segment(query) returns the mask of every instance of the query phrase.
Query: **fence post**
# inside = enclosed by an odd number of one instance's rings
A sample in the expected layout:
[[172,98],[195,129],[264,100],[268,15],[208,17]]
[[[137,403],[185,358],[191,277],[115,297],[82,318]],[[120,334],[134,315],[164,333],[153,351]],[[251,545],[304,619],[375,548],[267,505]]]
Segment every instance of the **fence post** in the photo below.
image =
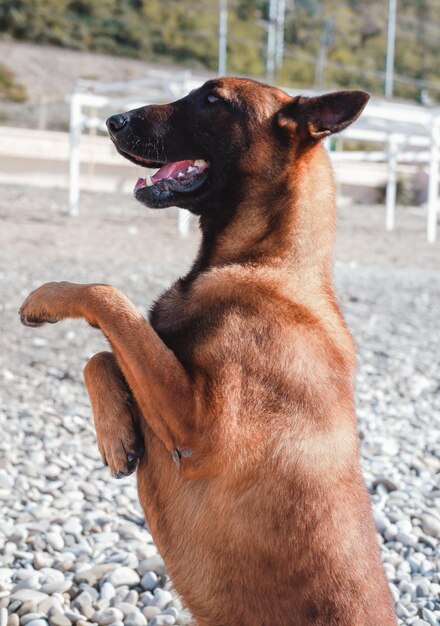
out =
[[185,210],[183,209],[178,209],[178,229],[179,233],[182,237],[186,237],[188,235],[189,231],[190,214]]
[[433,122],[431,138],[430,159],[429,176],[428,201],[427,239],[429,243],[434,243],[436,239],[437,219],[437,211],[439,198],[438,195],[439,180],[440,142],[440,118],[434,118]]
[[78,215],[79,209],[80,185],[80,137],[82,128],[81,97],[80,93],[73,93],[70,98],[70,135],[69,158],[69,215],[74,216]]
[[390,135],[389,139],[388,160],[388,179],[386,191],[386,230],[390,231],[394,230],[395,224],[395,211],[396,199],[397,177],[397,163],[398,143],[397,139],[394,135]]

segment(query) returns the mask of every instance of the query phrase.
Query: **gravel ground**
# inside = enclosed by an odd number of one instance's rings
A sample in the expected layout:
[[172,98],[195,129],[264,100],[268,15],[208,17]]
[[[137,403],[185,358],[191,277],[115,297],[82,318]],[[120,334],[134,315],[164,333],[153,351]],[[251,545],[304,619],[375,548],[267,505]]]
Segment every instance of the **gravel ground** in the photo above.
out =
[[[66,200],[64,192],[3,187],[0,196],[0,321],[0,626],[70,626],[90,623],[135,626],[186,623],[187,618],[169,583],[164,566],[142,518],[133,477],[119,481],[112,478],[99,457],[81,370],[89,357],[106,346],[99,332],[76,320],[30,331],[19,324],[16,310],[27,292],[46,280],[105,281],[121,287],[144,309],[169,282],[187,269],[199,240],[194,228],[186,241],[177,238],[173,213],[148,213],[125,196],[85,195],[82,214],[74,220],[63,215]],[[401,625],[440,626],[440,438],[440,369],[439,365],[440,245],[430,246],[424,242],[424,215],[419,211],[401,210],[396,233],[386,234],[382,231],[383,209],[346,206],[341,209],[336,261],[336,280],[341,303],[358,344],[359,365],[357,399],[364,474],[370,489],[382,553]]]

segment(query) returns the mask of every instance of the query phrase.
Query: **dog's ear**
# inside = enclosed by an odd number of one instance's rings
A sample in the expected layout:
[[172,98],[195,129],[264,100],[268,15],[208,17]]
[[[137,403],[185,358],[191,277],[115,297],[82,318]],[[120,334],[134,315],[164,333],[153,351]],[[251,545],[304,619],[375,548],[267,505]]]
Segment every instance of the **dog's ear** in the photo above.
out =
[[288,126],[294,122],[295,127],[304,129],[308,135],[317,140],[329,135],[343,130],[358,118],[369,100],[369,95],[362,91],[339,91],[320,96],[307,98],[299,96],[295,98],[278,112],[278,123],[282,126]]

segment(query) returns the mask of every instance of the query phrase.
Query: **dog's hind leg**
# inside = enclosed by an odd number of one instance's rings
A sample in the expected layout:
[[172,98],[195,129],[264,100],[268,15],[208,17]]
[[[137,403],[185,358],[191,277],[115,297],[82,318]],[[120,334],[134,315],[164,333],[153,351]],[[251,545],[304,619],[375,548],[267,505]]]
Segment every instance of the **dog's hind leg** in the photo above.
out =
[[135,470],[138,461],[144,452],[144,439],[141,429],[141,421],[138,407],[124,378],[113,354],[109,352],[100,352],[90,359],[84,370],[84,379],[90,398],[100,454],[115,478],[121,478],[130,474]]

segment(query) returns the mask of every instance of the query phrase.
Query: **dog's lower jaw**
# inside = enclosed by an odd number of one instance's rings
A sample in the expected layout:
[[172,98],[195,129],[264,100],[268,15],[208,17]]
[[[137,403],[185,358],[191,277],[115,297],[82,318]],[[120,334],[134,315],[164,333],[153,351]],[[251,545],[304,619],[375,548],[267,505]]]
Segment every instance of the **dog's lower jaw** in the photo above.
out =
[[135,198],[140,202],[150,208],[165,208],[174,206],[191,209],[192,206],[198,203],[200,194],[207,184],[211,173],[207,170],[201,174],[190,184],[184,186],[175,181],[167,179],[159,181],[155,184],[135,187],[134,192]]

